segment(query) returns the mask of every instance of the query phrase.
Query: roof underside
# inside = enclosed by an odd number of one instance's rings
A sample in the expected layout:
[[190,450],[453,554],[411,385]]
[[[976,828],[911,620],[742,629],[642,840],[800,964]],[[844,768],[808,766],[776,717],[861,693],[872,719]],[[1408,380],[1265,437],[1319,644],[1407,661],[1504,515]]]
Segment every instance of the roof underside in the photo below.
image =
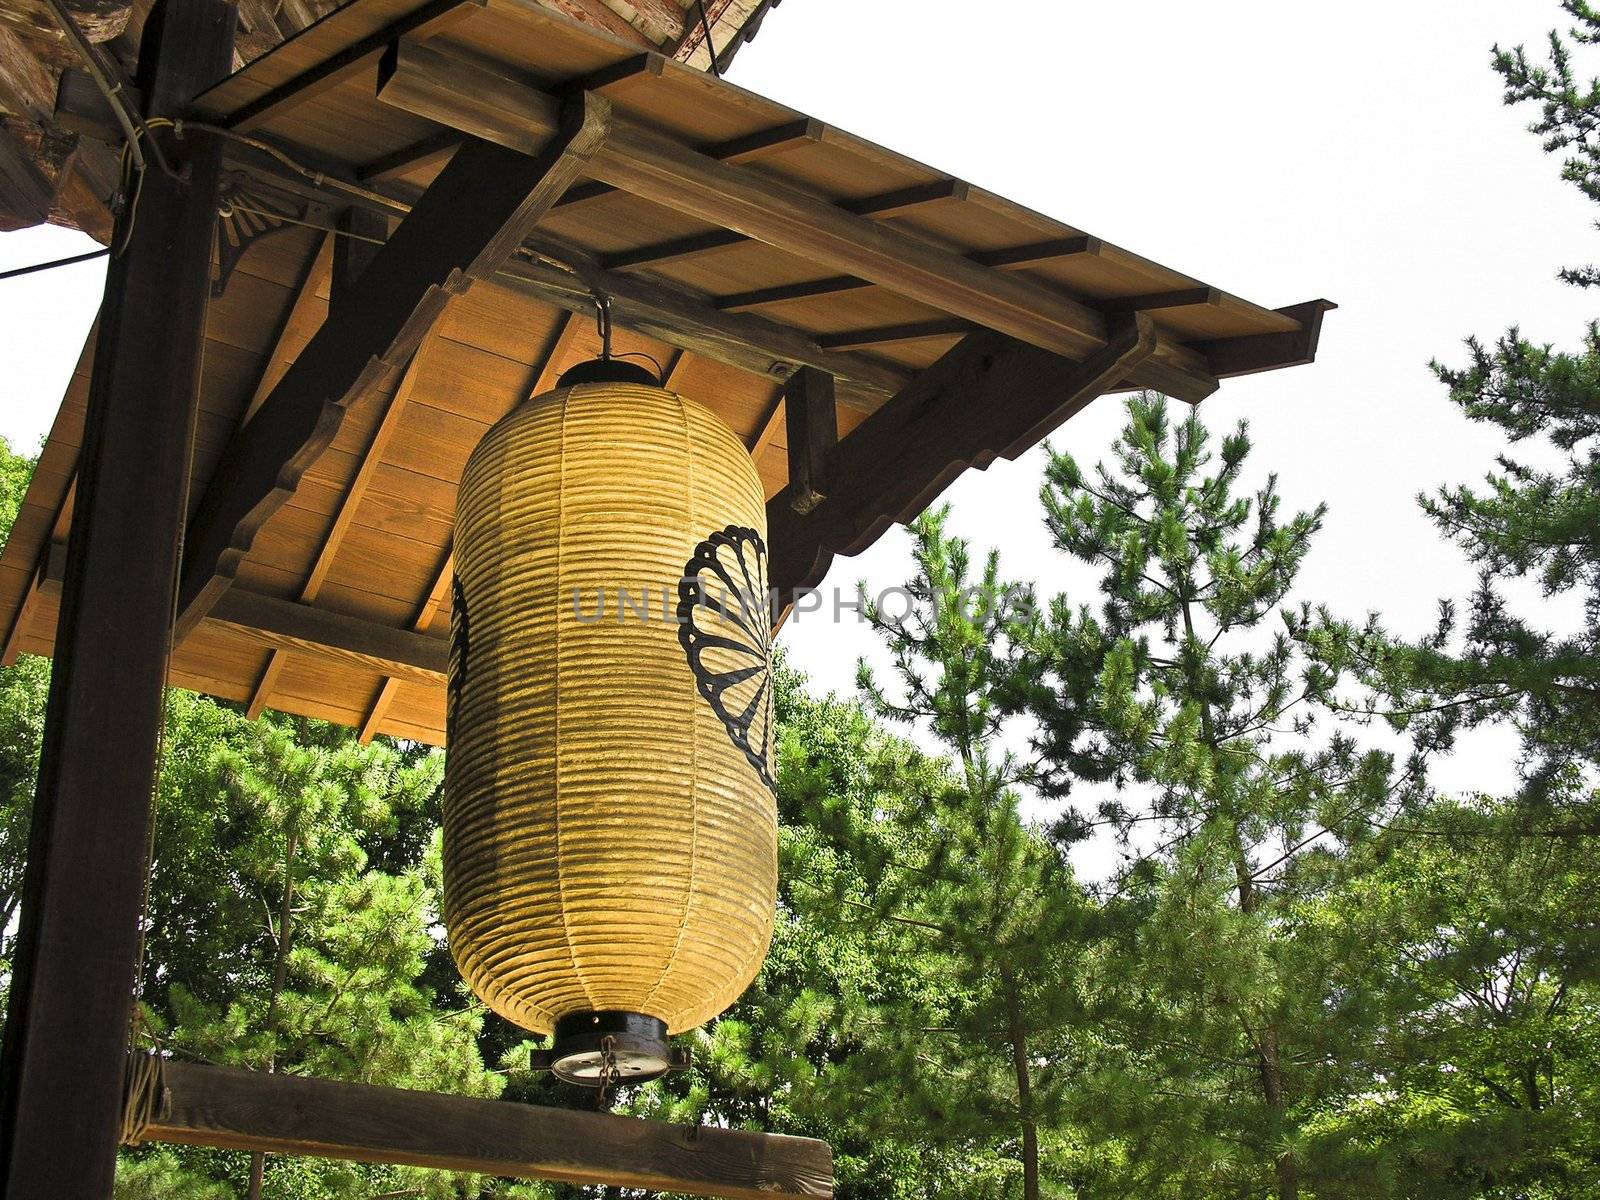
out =
[[[594,173],[618,182],[579,182],[496,277],[454,299],[406,368],[360,396],[288,501],[256,531],[230,596],[175,649],[171,681],[180,686],[426,742],[443,742],[442,670],[455,490],[468,453],[495,420],[598,348],[588,295],[595,286],[615,296],[620,349],[655,357],[676,389],[715,410],[750,445],[770,498],[788,483],[782,383],[801,364],[825,369],[838,380],[840,439],[971,332],[991,328],[1078,361],[1105,342],[1107,323],[1137,311],[1154,323],[1157,351],[1117,387],[1154,386],[1197,401],[1223,376],[1310,360],[1323,303],[1276,311],[1245,301],[735,87],[559,17],[529,0],[418,4],[413,0],[355,0],[200,97],[200,112],[360,188],[323,194],[277,162],[240,149],[228,174],[235,215],[222,241],[236,236],[251,213],[275,213],[265,237],[247,238],[208,314],[193,495],[197,505],[222,453],[322,324],[338,265],[329,226],[356,195],[368,233],[382,239],[441,170],[463,135],[406,97],[410,69],[480,72],[539,97],[585,90],[606,97],[618,122],[748,181],[764,199],[754,217],[711,198],[654,187],[597,155]],[[86,348],[0,564],[0,625],[9,655],[52,651],[60,545],[68,530],[90,364]],[[251,616],[251,596],[415,636],[405,653],[386,656],[292,633]],[[836,240],[787,233],[766,214],[792,197],[844,214]],[[858,263],[842,245],[865,246]]]

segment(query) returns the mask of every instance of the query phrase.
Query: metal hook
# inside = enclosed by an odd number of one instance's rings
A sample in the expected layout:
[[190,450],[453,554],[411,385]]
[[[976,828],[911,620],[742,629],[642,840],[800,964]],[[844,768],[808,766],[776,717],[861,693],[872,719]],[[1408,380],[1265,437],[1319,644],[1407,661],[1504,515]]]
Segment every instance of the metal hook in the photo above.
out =
[[601,360],[608,360],[612,358],[612,337],[611,296],[595,290],[593,297],[596,305],[597,319],[597,329],[601,342]]

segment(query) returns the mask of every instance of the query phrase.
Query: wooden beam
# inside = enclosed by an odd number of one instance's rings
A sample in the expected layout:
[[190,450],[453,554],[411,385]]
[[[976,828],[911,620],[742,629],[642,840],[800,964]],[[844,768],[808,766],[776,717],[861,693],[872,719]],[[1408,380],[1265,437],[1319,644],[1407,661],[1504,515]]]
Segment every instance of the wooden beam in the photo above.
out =
[[934,338],[965,335],[980,330],[973,322],[960,318],[942,317],[920,321],[819,335],[817,343],[827,349],[846,350]]
[[[756,240],[736,231],[720,228],[610,254],[602,258],[604,268],[613,270],[648,265],[659,265]],[[941,180],[932,184],[900,189],[840,204],[845,211],[864,216],[897,216],[934,201],[966,196],[967,185],[955,180]]]
[[[70,538],[0,1058],[0,1195],[7,1200],[53,1196],[99,1200],[112,1192],[145,897],[158,741],[168,665],[174,585],[191,465],[221,147],[214,138],[167,141],[179,178],[151,169],[144,180],[136,224],[128,212],[116,224],[124,250],[110,262],[93,363]],[[230,69],[235,9],[223,0],[165,0],[145,42],[155,59],[144,63],[150,116],[182,116],[196,92]]]
[[838,441],[835,390],[832,378],[812,368],[803,368],[786,382],[784,389],[788,459],[788,477],[787,490],[793,510],[801,514],[809,513],[825,500],[830,487],[827,476],[828,460]]
[[1100,302],[1101,311],[1117,314],[1155,311],[1194,307],[1214,307],[1220,304],[1222,294],[1218,288],[1203,286],[1108,299]]
[[14,231],[38,225],[47,220],[56,196],[55,186],[37,167],[26,149],[10,129],[0,125],[0,231]]
[[833,1195],[832,1156],[826,1142],[715,1127],[681,1126],[589,1111],[561,1109],[168,1061],[162,1065],[161,1101],[141,1131],[145,1141],[405,1165],[467,1173],[752,1200],[813,1200]]
[[[500,274],[528,293],[584,316],[593,312],[593,290],[598,290],[612,298],[615,323],[708,358],[779,381],[801,366],[812,366],[836,376],[844,401],[869,412],[904,384],[908,373],[892,365],[869,357],[822,349],[811,335],[752,314],[724,313],[677,290],[639,276],[584,268],[580,276],[546,263],[517,260],[508,263]],[[572,261],[577,255],[567,248],[535,243],[562,261]]]
[[[719,161],[734,163],[746,163],[759,160],[797,146],[820,141],[826,136],[827,125],[812,118],[798,119],[736,138],[699,147],[700,153]],[[619,189],[609,184],[597,181],[588,181],[571,188],[556,207],[563,208],[616,193]]]
[[343,50],[240,108],[227,119],[228,127],[239,132],[248,131],[329,90],[372,66],[395,39],[408,34],[430,37],[469,15],[474,8],[481,7],[481,0],[434,0],[378,32],[359,39]]
[[[1095,310],[1047,286],[996,271],[891,226],[869,220],[772,178],[698,153],[652,129],[619,116],[608,141],[589,164],[589,174],[598,179],[711,224],[734,229],[820,265],[859,276],[937,309],[1059,354],[1082,357],[1106,345],[1106,322]],[[558,112],[557,100],[523,83],[411,39],[403,39],[380,75],[379,98],[401,109],[524,152],[534,152],[550,134]]]
[[382,673],[438,684],[446,678],[449,640],[400,629],[235,587],[220,596],[207,619],[274,648],[311,653]]
[[[314,604],[338,552],[404,412],[433,342],[426,339],[407,368],[398,387],[390,399],[364,452],[356,474],[340,498],[334,519],[299,595],[301,604]],[[266,706],[287,662],[287,650],[273,649],[247,704],[247,717],[257,719]]]
[[968,183],[952,178],[945,178],[923,184],[915,185],[855,200],[842,201],[838,207],[857,215],[883,217],[899,215],[945,201],[964,202],[970,191]]
[[188,633],[227,587],[262,525],[289,498],[303,473],[335,437],[351,404],[372,388],[384,384],[402,368],[451,299],[497,271],[605,139],[610,106],[597,97],[579,97],[569,109],[563,133],[541,154],[530,159],[482,142],[462,147],[350,290],[350,304],[334,310],[250,422],[227,447],[191,521],[180,593],[178,634]]
[[1213,371],[1220,379],[1290,366],[1310,364],[1315,359],[1324,315],[1338,307],[1332,302],[1320,299],[1275,310],[1301,323],[1296,331],[1219,339],[1199,344],[1196,348],[1206,355]]
[[389,235],[389,221],[387,216],[362,207],[349,207],[340,212],[336,219],[336,231],[330,288],[330,308],[337,309],[343,307],[351,297],[360,295],[355,285],[386,242]]
[[1013,247],[971,253],[969,257],[975,262],[992,268],[1006,270],[1020,270],[1082,255],[1098,256],[1104,246],[1100,239],[1086,235],[1049,240]]
[[912,384],[838,443],[827,462],[828,496],[805,515],[797,511],[789,487],[767,503],[771,585],[783,593],[819,583],[830,553],[857,554],[873,542],[892,522],[910,520],[968,467],[984,468],[997,457],[1014,458],[1036,444],[1071,415],[1134,370],[1156,350],[1157,341],[1150,317],[1138,315],[1118,319],[1107,346],[1077,363],[991,332],[971,335],[918,377]]
[[[64,577],[66,545],[52,536],[41,549],[25,592],[17,607],[0,652],[0,666],[10,666],[15,663],[40,598],[46,591],[46,584],[53,579],[58,582]],[[76,484],[68,492],[63,507],[69,502]]]
[[773,286],[730,295],[714,301],[715,307],[720,311],[739,312],[804,299],[834,295],[876,286],[869,282],[851,275],[839,275],[820,279],[791,284]]
[[363,184],[381,183],[406,176],[430,166],[441,166],[461,145],[461,137],[451,131],[441,131],[386,155],[370,160],[356,171],[356,179]]

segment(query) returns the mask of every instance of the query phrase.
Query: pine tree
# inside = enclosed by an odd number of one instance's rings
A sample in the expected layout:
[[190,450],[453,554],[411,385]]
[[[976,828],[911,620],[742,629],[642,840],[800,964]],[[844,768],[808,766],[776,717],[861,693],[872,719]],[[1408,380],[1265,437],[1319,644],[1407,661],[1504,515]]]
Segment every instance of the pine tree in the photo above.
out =
[[1303,1184],[1302,1123],[1323,1099],[1347,1086],[1337,1065],[1361,1014],[1341,1001],[1341,977],[1360,958],[1358,946],[1328,944],[1307,916],[1375,826],[1421,796],[1421,757],[1398,768],[1388,753],[1362,749],[1337,725],[1326,729],[1328,675],[1300,655],[1287,627],[1271,630],[1322,519],[1321,509],[1283,519],[1272,478],[1252,496],[1239,493],[1250,445],[1244,426],[1222,440],[1214,466],[1208,436],[1195,414],[1174,425],[1163,397],[1132,398],[1112,463],[1088,474],[1066,453],[1052,453],[1043,494],[1048,528],[1061,551],[1104,570],[1101,615],[1057,597],[1031,633],[1012,705],[1038,722],[1032,779],[1044,794],[1070,802],[1057,835],[1070,842],[1106,826],[1122,840],[1125,860],[1103,910],[1104,930],[1084,970],[1086,1069],[1076,1118],[1099,1138],[1118,1146],[1083,1194],[1253,1195],[1269,1186],[1280,1200],[1293,1200]]
[[[1580,347],[1563,352],[1512,329],[1491,346],[1470,338],[1464,367],[1433,364],[1452,401],[1469,419],[1498,427],[1511,443],[1479,486],[1447,486],[1418,500],[1443,536],[1456,543],[1479,570],[1478,587],[1464,605],[1444,600],[1438,628],[1416,643],[1392,635],[1376,619],[1359,629],[1325,615],[1312,635],[1315,648],[1334,670],[1348,670],[1378,693],[1371,709],[1432,740],[1452,740],[1461,730],[1492,723],[1510,724],[1521,737],[1526,818],[1579,835],[1600,833],[1593,797],[1594,770],[1600,763],[1600,327],[1592,324]],[[1494,50],[1493,66],[1503,79],[1507,104],[1537,103],[1541,116],[1531,127],[1552,153],[1565,153],[1563,175],[1593,201],[1600,202],[1600,81],[1579,78],[1573,50],[1600,41],[1600,13],[1582,0],[1566,0],[1562,7],[1577,23],[1568,36],[1550,34],[1548,65],[1535,65],[1524,48]],[[1580,602],[1582,617],[1573,623],[1551,621],[1551,601],[1565,596]],[[1600,282],[1594,266],[1562,271],[1565,280],[1586,288]],[[1509,598],[1531,584],[1547,603],[1532,607]]]

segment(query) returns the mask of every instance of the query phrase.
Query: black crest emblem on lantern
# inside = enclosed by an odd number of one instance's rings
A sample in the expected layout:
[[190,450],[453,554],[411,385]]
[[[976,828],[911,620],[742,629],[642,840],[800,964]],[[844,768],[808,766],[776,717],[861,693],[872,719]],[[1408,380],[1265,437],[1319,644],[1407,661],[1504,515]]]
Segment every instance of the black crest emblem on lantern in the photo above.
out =
[[683,569],[677,613],[679,636],[698,690],[722,722],[735,746],[741,749],[768,789],[776,790],[770,767],[773,711],[771,677],[772,611],[767,587],[765,542],[756,530],[732,524],[699,543]]

